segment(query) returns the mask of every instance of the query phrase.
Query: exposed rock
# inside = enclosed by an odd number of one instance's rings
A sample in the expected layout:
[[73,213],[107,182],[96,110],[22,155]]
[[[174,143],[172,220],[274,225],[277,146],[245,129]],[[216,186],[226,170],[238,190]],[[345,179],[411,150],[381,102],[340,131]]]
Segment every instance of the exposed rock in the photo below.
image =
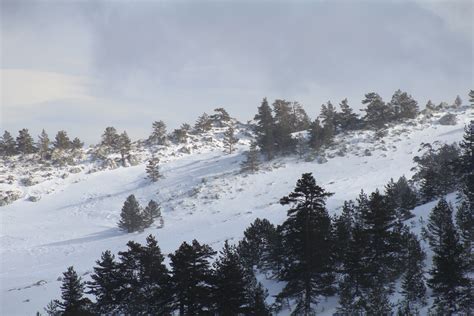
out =
[[457,118],[455,114],[448,113],[443,116],[438,120],[439,124],[444,125],[456,125],[457,121]]
[[28,201],[35,202],[39,201],[41,198],[41,196],[39,196],[31,195],[28,199]]
[[38,183],[39,183],[39,181],[30,176],[31,177],[24,178],[21,180],[21,184],[25,186],[32,186]]
[[83,170],[79,167],[73,167],[69,169],[69,172],[73,174],[76,174],[81,172]]
[[0,206],[3,206],[9,204],[22,197],[23,194],[22,191],[16,190],[10,190],[8,191],[0,191]]

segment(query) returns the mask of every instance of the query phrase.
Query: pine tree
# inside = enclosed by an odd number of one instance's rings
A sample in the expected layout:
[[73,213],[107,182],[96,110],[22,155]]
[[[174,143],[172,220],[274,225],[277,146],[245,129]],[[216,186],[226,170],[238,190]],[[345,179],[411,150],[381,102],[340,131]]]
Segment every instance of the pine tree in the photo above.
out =
[[248,151],[244,154],[246,158],[241,164],[241,172],[244,172],[253,173],[259,170],[260,166],[260,153],[255,142],[252,142]]
[[431,212],[428,220],[426,235],[433,252],[433,264],[432,268],[429,272],[430,276],[428,284],[431,289],[434,300],[432,308],[435,313],[446,315],[458,312],[459,306],[463,301],[463,293],[462,289],[468,287],[470,281],[466,276],[467,268],[466,263],[463,259],[463,248],[459,241],[459,237],[454,225],[452,217],[452,208],[443,197]]
[[271,254],[272,240],[276,233],[276,228],[266,219],[261,219],[257,218],[244,232],[244,238],[240,241],[237,249],[243,263],[247,269],[252,270],[255,266],[260,269],[263,269],[266,264],[271,265],[271,262],[266,262]]
[[60,302],[60,306],[62,310],[62,315],[66,316],[69,315],[92,315],[89,311],[91,303],[88,299],[84,297],[84,290],[85,286],[81,279],[77,274],[73,267],[71,265],[63,275],[63,279],[61,287],[61,293],[62,302]]
[[223,315],[236,316],[240,314],[245,314],[248,309],[249,302],[247,277],[245,268],[242,266],[241,261],[235,246],[230,246],[226,240],[223,248],[220,252],[219,256],[214,263],[213,298],[216,311],[218,315]]
[[71,143],[71,148],[74,150],[79,150],[83,148],[84,144],[78,137],[75,137]]
[[460,144],[461,150],[459,169],[461,175],[460,184],[460,188],[464,197],[469,203],[472,208],[474,204],[474,137],[474,121],[471,121],[469,125],[465,127],[465,131],[463,136],[463,140]]
[[0,149],[3,156],[12,156],[16,154],[16,152],[17,154],[16,143],[14,139],[8,131],[5,131],[1,139],[0,144]]
[[303,107],[297,102],[292,102],[291,107],[291,126],[292,132],[296,132],[303,131],[309,129],[311,122],[309,117]]
[[26,128],[25,128],[21,130],[20,129],[17,139],[16,138],[17,151],[22,154],[30,154],[35,152],[36,150],[33,139]]
[[273,102],[274,122],[274,132],[273,132],[276,148],[277,151],[282,154],[288,154],[294,152],[295,142],[291,134],[293,132],[292,125],[292,111],[291,106],[289,101],[283,100],[278,99]]
[[60,132],[59,130],[55,137],[55,141],[53,143],[54,148],[57,149],[62,150],[66,150],[71,148],[71,142],[68,136],[66,131],[62,130]]
[[352,130],[356,128],[358,124],[358,115],[354,113],[353,112],[352,108],[349,106],[347,98],[343,99],[340,104],[341,112],[337,113],[336,120],[336,126],[341,127],[339,128],[343,131]]
[[227,111],[223,108],[219,107],[221,108],[218,108],[214,109],[214,114],[210,116],[210,118],[216,126],[223,127],[225,123],[229,122],[231,118]]
[[424,280],[424,262],[426,255],[422,249],[419,241],[413,233],[408,234],[406,249],[407,247],[406,255],[404,259],[405,263],[405,271],[402,277],[401,286],[401,291],[403,298],[400,303],[400,307],[404,314],[405,315],[419,315],[420,308],[426,305],[426,288]]
[[395,211],[397,218],[402,221],[413,217],[411,211],[417,204],[417,196],[415,191],[408,183],[405,176],[401,176],[396,183],[391,179],[389,183],[385,187],[385,194],[387,201],[390,205]]
[[94,268],[94,272],[91,276],[92,281],[88,282],[89,291],[87,293],[94,295],[96,299],[95,312],[102,315],[105,314],[112,314],[117,313],[119,304],[117,298],[120,285],[120,276],[118,270],[118,264],[115,260],[115,256],[108,250],[103,252],[100,259],[96,261],[96,265]]
[[153,158],[149,159],[146,168],[146,172],[148,176],[149,179],[153,182],[157,182],[162,176],[160,172],[160,168],[159,163],[160,162],[159,158],[155,157],[151,157]]
[[150,200],[148,204],[145,208],[142,215],[144,223],[144,227],[150,227],[156,219],[161,217],[161,209],[158,203],[153,200]]
[[41,135],[40,134],[38,138],[39,138],[37,146],[38,146],[38,149],[41,159],[47,159],[50,153],[50,147],[49,149],[50,144],[50,140],[45,130],[43,128]]
[[104,132],[102,136],[102,138],[101,145],[107,148],[108,151],[113,152],[117,152],[119,149],[119,141],[120,137],[117,131],[114,127],[107,127]]
[[174,302],[179,311],[179,315],[199,315],[203,314],[212,307],[212,302],[210,299],[212,292],[212,273],[211,266],[209,262],[212,257],[215,253],[212,248],[205,244],[201,245],[197,240],[193,240],[191,246],[185,242],[176,250],[174,254],[170,254],[172,273],[172,282],[175,295]]
[[152,127],[152,132],[148,139],[148,143],[152,145],[164,145],[166,142],[166,125],[162,120],[153,122]]
[[310,137],[309,144],[312,149],[317,150],[324,144],[324,133],[323,128],[322,128],[318,119],[317,119],[311,124],[310,131]]
[[454,108],[458,108],[462,106],[462,100],[458,94],[456,98],[454,101],[453,106]]
[[382,99],[377,93],[372,92],[365,95],[365,99],[361,103],[367,105],[366,109],[362,110],[366,112],[366,114],[364,118],[365,122],[370,126],[378,129],[384,127],[386,123],[387,123],[393,118],[393,113],[391,109]]
[[118,146],[121,157],[122,165],[126,167],[126,160],[129,159],[130,155],[131,147],[131,141],[126,132],[125,130],[119,137],[118,142]]
[[172,138],[178,143],[186,143],[188,136],[189,130],[190,132],[190,127],[188,124],[184,123],[185,124],[182,124],[180,128],[173,131]]
[[208,114],[207,113],[203,113],[198,119],[195,124],[194,129],[198,134],[200,134],[208,131],[212,129],[212,121]]
[[227,130],[226,130],[224,134],[224,138],[223,143],[224,141],[224,146],[228,153],[231,154],[233,153],[235,144],[237,144],[238,140],[239,139],[235,137],[234,132],[234,128],[231,126],[229,126]]
[[51,300],[44,309],[44,310],[48,316],[61,316],[62,314],[61,308],[60,304],[61,304],[59,300]]
[[142,230],[144,225],[140,205],[133,194],[128,197],[124,203],[120,216],[121,217],[118,226],[123,230],[129,233]]
[[324,127],[328,129],[327,133],[331,135],[334,135],[336,131],[336,127],[338,112],[337,114],[336,109],[334,106],[331,102],[332,101],[328,101],[326,104],[322,104],[321,107],[321,112],[319,116]]
[[393,112],[393,117],[395,120],[414,119],[418,113],[417,101],[414,100],[412,96],[407,93],[397,89],[393,95],[390,103],[389,104]]
[[268,291],[264,288],[260,282],[255,286],[254,286],[250,294],[250,300],[249,309],[246,314],[250,316],[270,316],[272,315],[268,306],[265,301],[268,296]]
[[255,116],[254,120],[257,121],[255,128],[255,132],[257,137],[257,144],[260,148],[262,152],[268,160],[272,159],[275,153],[275,140],[274,135],[275,127],[275,123],[270,106],[268,104],[266,98],[264,98],[261,105],[258,109],[258,112]]
[[326,296],[334,293],[334,278],[333,263],[331,251],[332,247],[331,236],[331,222],[325,204],[325,199],[333,194],[327,192],[317,184],[311,173],[305,173],[298,181],[294,191],[280,200],[280,204],[293,206],[288,211],[288,217],[282,226],[282,234],[286,257],[288,261],[279,278],[287,283],[276,299],[280,302],[286,298],[296,299],[296,305],[293,314],[298,315],[309,315],[313,313],[312,304],[317,304],[320,296]]

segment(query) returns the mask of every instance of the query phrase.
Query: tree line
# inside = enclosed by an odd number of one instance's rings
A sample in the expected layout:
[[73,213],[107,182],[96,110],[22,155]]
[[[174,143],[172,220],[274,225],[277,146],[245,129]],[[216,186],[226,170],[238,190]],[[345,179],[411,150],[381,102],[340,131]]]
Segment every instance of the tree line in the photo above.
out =
[[[244,232],[244,237],[234,246],[226,241],[218,256],[210,246],[193,240],[191,244],[185,242],[171,255],[169,269],[164,263],[165,258],[153,236],[148,236],[145,246],[132,241],[127,244],[128,249],[118,253],[118,259],[109,251],[105,251],[96,263],[90,281],[83,282],[71,266],[64,274],[61,299],[52,301],[45,310],[50,315],[152,314],[169,315],[176,312],[180,315],[267,315],[289,307],[294,315],[313,315],[317,306],[325,297],[339,295],[338,315],[414,315],[427,305],[427,286],[431,289],[433,302],[428,311],[433,315],[471,314],[473,310],[472,281],[469,276],[472,272],[473,209],[473,123],[466,130],[461,147],[462,172],[458,173],[458,206],[454,215],[454,207],[441,197],[430,213],[422,235],[433,251],[432,268],[426,271],[426,255],[416,234],[412,232],[405,221],[413,216],[411,210],[420,203],[418,192],[404,177],[388,183],[382,193],[378,190],[369,194],[362,191],[356,199],[344,202],[340,215],[329,216],[325,200],[333,194],[318,185],[312,174],[306,173],[298,180],[293,191],[279,200],[280,204],[287,207],[287,217],[281,225],[274,225],[266,219],[256,219]],[[272,306],[266,305],[267,291],[256,279],[255,273],[262,273],[285,284]],[[394,306],[389,299],[395,293],[397,281],[400,285],[401,299]],[[94,302],[86,298],[85,294],[93,294]]]

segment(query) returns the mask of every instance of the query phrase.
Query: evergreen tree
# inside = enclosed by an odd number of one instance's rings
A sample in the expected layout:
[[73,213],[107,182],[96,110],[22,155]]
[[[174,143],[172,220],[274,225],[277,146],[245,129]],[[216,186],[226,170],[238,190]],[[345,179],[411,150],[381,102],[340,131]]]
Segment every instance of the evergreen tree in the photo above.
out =
[[160,168],[159,163],[160,162],[159,158],[155,157],[152,157],[152,158],[148,160],[148,162],[146,166],[146,172],[148,176],[149,179],[153,182],[157,182],[162,176],[160,172]]
[[234,128],[231,126],[230,125],[226,131],[225,130],[224,137],[224,141],[223,139],[225,149],[226,149],[229,154],[232,154],[235,148],[234,147],[236,143],[237,145],[238,139],[235,135],[234,132]]
[[60,302],[60,306],[62,311],[62,315],[66,316],[93,315],[89,311],[91,303],[90,300],[84,297],[84,290],[85,286],[81,279],[77,274],[73,267],[71,265],[63,274],[63,278],[61,288],[62,295],[61,293],[62,302]]
[[118,307],[120,304],[117,299],[119,289],[121,285],[120,282],[120,276],[118,270],[118,264],[115,260],[115,256],[108,250],[103,252],[100,259],[96,261],[96,265],[94,268],[94,272],[91,276],[92,281],[88,282],[89,294],[93,294],[96,297],[95,312],[102,315],[107,314],[113,314],[118,312]]
[[389,183],[385,187],[385,194],[387,201],[394,210],[395,210],[396,216],[399,220],[405,220],[414,216],[410,211],[417,206],[417,196],[415,191],[408,183],[405,176],[401,176],[396,183],[391,179]]
[[401,90],[397,90],[393,95],[390,103],[389,104],[393,112],[393,117],[395,120],[414,119],[418,113],[417,101],[414,100],[412,96],[407,94],[406,92],[402,92]]
[[102,138],[101,145],[105,147],[111,152],[117,152],[119,149],[119,143],[120,137],[117,131],[114,127],[107,127],[104,132],[102,136]]
[[17,153],[16,144],[15,140],[14,139],[8,131],[5,131],[1,139],[0,144],[0,148],[2,155],[7,156],[12,156],[16,154]]
[[140,206],[134,195],[132,194],[125,201],[121,211],[120,218],[118,225],[121,229],[129,233],[142,230],[144,225]]
[[61,304],[59,300],[51,300],[44,309],[44,310],[48,316],[61,316],[62,314],[61,308],[60,304]]
[[318,119],[317,119],[311,124],[310,131],[310,137],[309,144],[312,149],[317,150],[324,144],[324,133],[323,128],[322,128]]
[[422,249],[419,241],[415,234],[409,233],[407,240],[405,262],[405,271],[402,277],[401,287],[401,291],[403,298],[400,304],[399,309],[403,311],[403,315],[419,315],[420,308],[426,305],[426,288],[424,280],[424,262],[426,255]]
[[353,112],[352,108],[349,106],[347,98],[343,99],[340,104],[341,112],[337,113],[336,120],[336,126],[337,126],[343,131],[352,130],[356,128],[358,124],[358,115],[354,113]]
[[166,125],[162,120],[153,122],[152,127],[152,132],[148,139],[148,143],[152,145],[164,145],[166,142]]
[[122,165],[126,167],[126,160],[129,159],[130,155],[131,147],[131,141],[126,132],[125,130],[119,137],[118,142],[118,147],[121,157]]
[[270,316],[272,315],[268,306],[265,301],[268,296],[268,291],[263,287],[261,283],[258,283],[252,290],[250,294],[250,300],[249,309],[246,315],[253,316]]
[[425,108],[430,111],[435,111],[436,109],[436,105],[435,107],[434,103],[430,100],[429,99],[425,107]]
[[225,123],[229,122],[231,118],[227,111],[223,108],[219,107],[221,108],[218,108],[214,109],[214,114],[210,116],[210,118],[216,126],[223,127]]
[[309,315],[313,314],[312,304],[317,304],[319,296],[326,296],[334,293],[334,282],[333,263],[331,251],[332,247],[331,236],[331,222],[325,204],[326,197],[333,195],[316,184],[315,178],[309,173],[305,173],[298,181],[294,191],[280,200],[280,204],[293,206],[288,211],[288,217],[282,226],[282,233],[285,255],[288,261],[280,276],[280,280],[288,282],[276,299],[280,302],[288,297],[297,300],[293,315]]
[[291,106],[289,101],[283,100],[278,99],[273,102],[274,122],[274,131],[273,133],[276,146],[276,150],[280,153],[284,154],[288,154],[294,152],[295,142],[291,134],[293,132],[292,125],[292,111]]
[[195,124],[194,128],[195,130],[198,134],[206,132],[212,129],[212,121],[208,114],[207,113],[203,113],[198,119]]
[[474,121],[471,121],[469,125],[465,127],[465,131],[462,142],[460,143],[461,151],[459,169],[461,175],[460,188],[464,197],[464,199],[468,201],[472,208],[474,204]]
[[43,129],[38,141],[38,149],[41,159],[47,159],[47,158],[50,154],[50,147],[49,149],[50,144],[50,140],[45,130]]
[[36,150],[33,139],[26,128],[25,128],[21,130],[20,129],[17,139],[16,138],[17,151],[22,154],[30,154],[35,152]]
[[273,158],[275,151],[275,140],[274,135],[275,127],[275,123],[270,106],[268,104],[266,98],[264,98],[261,105],[258,109],[258,113],[254,116],[256,121],[255,131],[257,139],[257,144],[260,148],[262,152],[266,157],[269,160]]
[[192,245],[183,242],[179,248],[174,254],[170,254],[172,273],[172,281],[175,295],[174,302],[179,311],[179,315],[200,315],[204,314],[206,310],[210,310],[212,306],[212,302],[210,299],[212,292],[212,271],[209,261],[215,253],[212,248],[205,244],[201,245],[197,240],[193,240]]
[[309,129],[311,122],[309,117],[303,107],[297,102],[292,102],[291,105],[291,128],[292,132],[304,131],[305,130]]
[[393,116],[393,113],[391,107],[387,105],[377,93],[372,92],[365,95],[365,99],[361,103],[368,106],[363,111],[367,112],[364,118],[365,122],[370,126],[378,129],[384,127],[386,123],[390,121]]
[[150,227],[156,219],[161,217],[161,209],[158,203],[153,200],[150,200],[148,204],[145,208],[143,212],[143,216],[144,226],[146,227]]
[[218,315],[235,316],[246,313],[249,306],[247,272],[241,263],[236,247],[229,245],[227,241],[226,241],[223,248],[220,252],[219,256],[213,264],[214,269],[213,286],[214,290],[213,296],[215,308]]
[[68,136],[66,131],[62,130],[60,132],[59,130],[55,137],[55,141],[53,143],[55,149],[62,150],[67,150],[71,148],[71,142]]
[[433,253],[433,264],[432,268],[429,272],[430,276],[428,284],[431,289],[434,300],[432,308],[435,313],[443,315],[449,315],[458,312],[463,301],[463,289],[469,286],[469,280],[466,276],[467,268],[466,263],[463,259],[463,248],[459,241],[459,237],[454,225],[452,217],[452,208],[443,197],[431,212],[428,220],[426,235]]
[[253,173],[259,170],[260,166],[260,155],[259,151],[255,142],[252,142],[248,151],[244,154],[246,158],[241,164],[241,172],[246,172]]
[[188,124],[184,123],[185,124],[182,124],[180,128],[173,131],[172,138],[178,143],[186,143],[188,136],[189,130],[190,132],[190,127]]
[[336,131],[336,127],[338,112],[337,114],[336,109],[330,101],[329,101],[325,104],[321,104],[321,109],[320,118],[324,127],[328,126],[327,128],[329,129],[327,133],[334,135]]
[[244,232],[244,238],[240,241],[237,249],[240,256],[241,260],[247,269],[252,270],[255,266],[260,269],[262,269],[267,265],[271,265],[270,259],[271,253],[272,241],[276,233],[276,228],[266,219],[261,219],[257,218]]
[[453,106],[454,108],[458,108],[462,106],[462,100],[458,94],[456,98],[454,101]]
[[74,150],[78,150],[83,148],[84,144],[83,141],[82,143],[78,137],[75,137],[71,143],[71,148]]

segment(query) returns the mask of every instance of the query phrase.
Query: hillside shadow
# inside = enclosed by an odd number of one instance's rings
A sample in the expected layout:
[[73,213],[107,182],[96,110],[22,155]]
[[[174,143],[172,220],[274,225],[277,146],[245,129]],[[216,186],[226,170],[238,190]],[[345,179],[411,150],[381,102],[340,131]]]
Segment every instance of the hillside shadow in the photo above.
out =
[[68,245],[84,243],[88,243],[113,238],[118,236],[122,236],[124,233],[118,228],[110,228],[99,232],[88,235],[84,237],[77,238],[56,242],[45,244],[40,245],[40,247],[45,247],[64,246]]

